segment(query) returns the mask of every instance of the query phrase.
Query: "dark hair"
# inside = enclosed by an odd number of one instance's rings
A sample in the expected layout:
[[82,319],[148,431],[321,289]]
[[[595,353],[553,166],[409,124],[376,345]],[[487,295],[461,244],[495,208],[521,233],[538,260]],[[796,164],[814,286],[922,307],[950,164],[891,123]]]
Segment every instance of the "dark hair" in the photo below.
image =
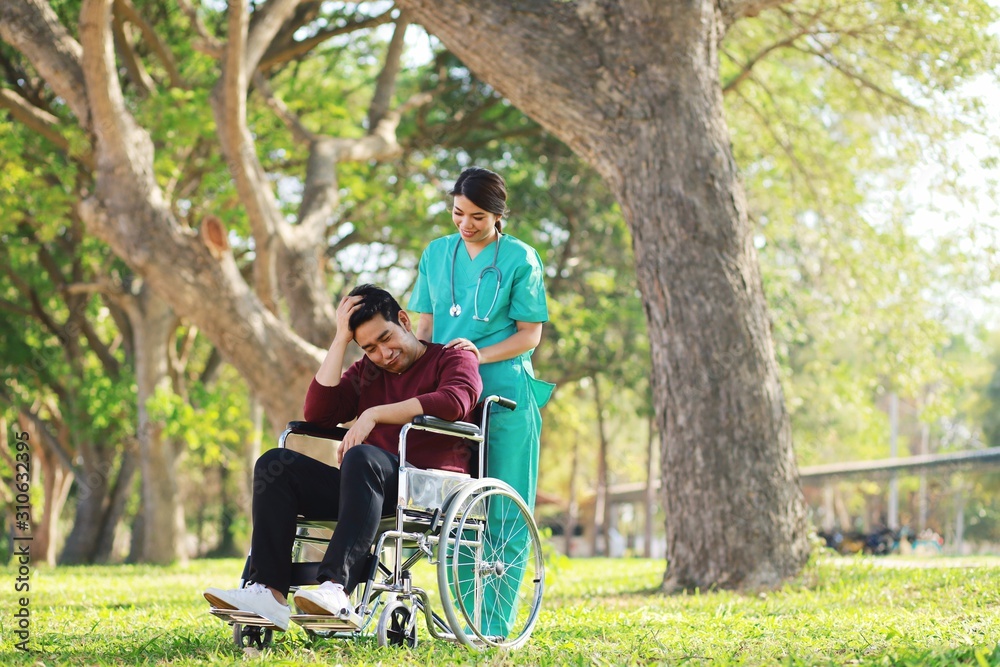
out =
[[[507,195],[506,184],[502,176],[485,168],[477,167],[469,167],[463,170],[449,194],[453,196],[461,195],[467,198],[478,207],[501,218],[509,213],[506,205]],[[496,223],[497,232],[502,232],[502,223],[499,218]]]
[[399,315],[401,307],[394,297],[386,291],[372,284],[361,284],[350,291],[349,296],[363,296],[360,306],[349,318],[348,327],[353,332],[361,325],[374,318],[377,314],[381,314],[387,322],[399,324]]

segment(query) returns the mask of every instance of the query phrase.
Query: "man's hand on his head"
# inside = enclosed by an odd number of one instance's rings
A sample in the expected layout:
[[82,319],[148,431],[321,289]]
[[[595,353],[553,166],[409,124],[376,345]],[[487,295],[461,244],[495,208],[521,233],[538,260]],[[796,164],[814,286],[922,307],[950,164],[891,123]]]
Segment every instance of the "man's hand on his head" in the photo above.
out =
[[336,337],[342,341],[348,342],[353,339],[353,334],[349,327],[349,321],[351,316],[361,305],[363,297],[359,295],[354,296],[345,296],[338,306],[336,313],[336,327],[337,325]]

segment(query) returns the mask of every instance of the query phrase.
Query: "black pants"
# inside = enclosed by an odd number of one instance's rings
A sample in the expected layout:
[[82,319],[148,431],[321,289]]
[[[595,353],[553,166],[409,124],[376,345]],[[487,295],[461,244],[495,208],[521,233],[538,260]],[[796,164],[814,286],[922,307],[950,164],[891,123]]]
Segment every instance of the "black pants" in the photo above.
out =
[[398,486],[398,457],[374,446],[359,445],[347,451],[340,470],[289,449],[275,449],[265,452],[257,461],[254,470],[252,514],[253,518],[249,579],[273,588],[287,595],[290,586],[291,554],[298,515],[314,520],[334,520],[338,522],[318,571],[318,580],[339,583],[350,593],[364,576],[369,554],[376,536],[381,515],[394,513]]

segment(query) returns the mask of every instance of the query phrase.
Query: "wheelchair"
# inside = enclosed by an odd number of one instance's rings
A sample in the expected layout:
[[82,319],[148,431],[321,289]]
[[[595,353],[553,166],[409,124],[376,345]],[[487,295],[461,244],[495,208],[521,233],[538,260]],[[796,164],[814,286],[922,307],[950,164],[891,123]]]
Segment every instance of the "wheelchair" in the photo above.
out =
[[[416,646],[421,616],[431,637],[456,642],[477,651],[490,647],[513,649],[527,642],[538,619],[544,588],[544,566],[540,538],[531,511],[517,492],[503,481],[477,473],[484,472],[490,413],[494,407],[515,409],[514,401],[491,395],[483,400],[480,423],[450,422],[423,414],[402,427],[399,438],[399,484],[395,514],[383,516],[368,563],[367,576],[351,595],[356,608],[339,616],[295,613],[290,618],[311,636],[349,638],[375,635],[380,646]],[[425,470],[406,465],[406,436],[413,430],[456,436],[468,442],[477,466],[472,475],[436,470]],[[314,521],[299,517],[292,554],[292,593],[301,586],[314,585],[320,561],[337,522]],[[329,462],[330,441],[339,442],[347,431],[342,428],[322,428],[307,422],[290,422],[277,444]],[[268,620],[249,612],[212,607],[209,612],[231,624],[236,646],[262,648],[271,644],[275,627]],[[436,572],[436,591],[414,585],[411,570],[425,558]],[[247,585],[250,563],[248,555],[239,586]],[[292,436],[307,442],[289,447]],[[441,607],[441,614],[433,608],[434,597]]]

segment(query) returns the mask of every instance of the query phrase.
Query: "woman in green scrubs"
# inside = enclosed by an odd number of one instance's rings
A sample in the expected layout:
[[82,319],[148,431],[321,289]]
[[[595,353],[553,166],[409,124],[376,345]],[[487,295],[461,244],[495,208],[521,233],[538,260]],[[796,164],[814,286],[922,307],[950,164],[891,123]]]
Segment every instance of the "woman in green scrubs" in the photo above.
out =
[[[454,198],[452,217],[458,233],[431,241],[421,257],[417,282],[408,309],[418,314],[417,338],[477,352],[485,395],[497,394],[517,401],[516,411],[496,410],[491,416],[485,476],[499,478],[513,486],[533,511],[536,493],[541,425],[540,409],[548,400],[555,385],[535,379],[530,356],[541,340],[542,324],[548,320],[543,268],[540,257],[532,247],[502,231],[502,219],[507,215],[505,182],[501,176],[487,169],[472,167],[464,170],[450,193]],[[506,635],[509,619],[494,624],[494,633]],[[516,613],[511,607],[496,615],[498,619]],[[510,597],[500,592],[501,600]]]

